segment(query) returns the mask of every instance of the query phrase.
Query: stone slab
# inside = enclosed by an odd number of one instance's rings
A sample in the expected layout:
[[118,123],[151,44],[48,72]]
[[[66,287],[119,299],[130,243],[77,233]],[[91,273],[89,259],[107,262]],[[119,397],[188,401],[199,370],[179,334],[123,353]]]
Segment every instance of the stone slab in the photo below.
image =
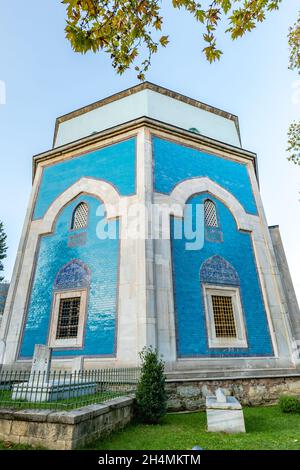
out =
[[72,424],[77,424],[83,421],[89,420],[92,416],[90,411],[86,409],[88,407],[82,407],[84,408],[79,408],[74,410],[68,411],[60,411],[54,412],[49,415],[47,419],[47,421],[53,423],[67,424],[74,425]]
[[14,419],[15,411],[14,409],[10,408],[1,408],[0,411],[0,419]]
[[125,405],[129,406],[132,404],[133,404],[134,399],[130,397],[125,397],[127,398],[121,397],[117,397],[117,398],[110,400],[109,405],[111,409],[123,408]]
[[206,398],[206,408],[209,409],[231,410],[240,410],[243,408],[242,407],[238,400],[234,397],[230,396],[226,397],[226,402],[219,402],[215,396],[209,396],[207,397]]
[[51,363],[52,349],[47,346],[39,344],[35,344],[33,359],[32,361],[31,374],[32,379],[39,375],[43,375],[47,378],[50,372]]
[[28,421],[41,422],[45,422],[47,421],[47,417],[54,411],[52,410],[48,410],[40,409],[34,410],[36,409],[30,409],[26,410],[19,410],[14,412],[14,419],[19,420]]
[[215,393],[216,398],[219,403],[226,403],[227,399],[222,388],[218,388]]
[[238,433],[242,433],[246,432],[244,420],[243,411],[241,410],[236,410],[232,409],[228,410],[216,409],[207,409],[207,431],[210,432]]

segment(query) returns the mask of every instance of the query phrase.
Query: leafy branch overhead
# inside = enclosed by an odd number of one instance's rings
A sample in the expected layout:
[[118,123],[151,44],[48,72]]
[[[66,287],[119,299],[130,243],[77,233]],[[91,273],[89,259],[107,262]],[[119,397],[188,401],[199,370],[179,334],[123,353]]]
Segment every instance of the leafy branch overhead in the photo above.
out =
[[[65,29],[67,38],[76,52],[85,53],[89,51],[97,52],[102,50],[109,54],[114,68],[118,74],[122,74],[128,69],[134,67],[137,73],[138,79],[143,81],[146,73],[150,66],[153,54],[157,53],[159,47],[166,47],[169,42],[169,36],[163,33],[163,18],[161,12],[162,0],[62,0],[67,9],[67,24]],[[217,38],[218,30],[226,23],[225,32],[234,40],[253,30],[261,22],[265,21],[267,13],[278,9],[283,0],[209,0],[198,2],[194,0],[172,0],[172,4],[175,9],[182,9],[188,11],[199,24],[202,32],[205,58],[211,63],[221,58],[222,52],[218,47]],[[288,32],[288,41],[290,52],[289,69],[300,72],[300,15]],[[289,127],[288,144],[289,160],[300,165],[300,123],[294,123]]]
[[295,122],[290,125],[288,133],[288,146],[287,150],[289,154],[288,160],[298,165],[300,165],[300,122]]
[[[298,18],[294,25],[290,28],[288,37],[288,41],[290,50],[290,56],[289,69],[297,71],[300,75],[300,12]],[[300,122],[295,122],[290,125],[288,132],[288,146],[287,151],[289,154],[288,160],[296,164],[300,165]]]
[[[0,271],[3,271],[4,267],[3,266],[2,259],[3,261],[6,257],[6,253],[7,249],[6,240],[7,237],[4,230],[3,224],[0,220]],[[2,278],[4,277],[0,276],[0,282],[4,279]]]
[[[75,51],[83,53],[90,51],[97,52],[101,49],[110,55],[113,66],[118,74],[123,74],[128,68],[134,67],[140,80],[145,80],[145,72],[150,68],[152,55],[156,53],[160,46],[166,47],[169,41],[169,36],[162,34],[163,20],[161,13],[161,0],[63,0],[62,3],[66,4],[67,14],[66,36]],[[225,19],[227,23],[226,33],[230,35],[232,39],[236,39],[255,28],[257,23],[265,20],[267,12],[278,9],[281,0],[213,0],[200,3],[194,0],[172,0],[172,4],[175,9],[186,9],[202,27],[203,33],[204,53],[208,61],[212,62],[220,58],[222,53],[217,44],[217,29],[221,22]]]
[[297,20],[294,25],[290,28],[288,36],[288,40],[290,51],[290,59],[289,68],[292,70],[296,70],[300,75],[300,12]]

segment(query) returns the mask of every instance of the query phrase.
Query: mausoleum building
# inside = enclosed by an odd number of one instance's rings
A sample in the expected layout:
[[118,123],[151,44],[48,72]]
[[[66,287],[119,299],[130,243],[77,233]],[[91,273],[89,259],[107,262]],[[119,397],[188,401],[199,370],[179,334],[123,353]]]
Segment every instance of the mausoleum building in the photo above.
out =
[[[140,352],[145,346],[154,346],[163,357],[170,372],[202,371],[204,375],[262,371],[296,371],[299,366],[300,315],[282,244],[278,227],[268,227],[259,190],[256,154],[242,148],[238,118],[234,115],[158,86],[146,82],[58,118],[56,122],[53,149],[33,157],[33,186],[0,331],[0,364],[30,367],[35,344],[43,344],[53,348],[53,367],[68,369],[75,356],[83,356],[85,368],[137,366]],[[192,230],[200,239],[192,241],[189,230],[181,230],[189,216]],[[159,217],[153,217],[153,206],[161,212]]]

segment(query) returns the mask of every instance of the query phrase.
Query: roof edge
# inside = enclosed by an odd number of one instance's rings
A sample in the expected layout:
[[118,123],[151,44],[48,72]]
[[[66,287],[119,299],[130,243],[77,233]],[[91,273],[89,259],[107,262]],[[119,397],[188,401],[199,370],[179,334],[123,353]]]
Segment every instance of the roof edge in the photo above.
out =
[[57,136],[59,124],[96,109],[118,100],[139,92],[148,89],[172,98],[190,105],[233,121],[236,127],[240,143],[241,145],[241,137],[240,133],[239,120],[237,115],[228,112],[216,107],[210,105],[164,87],[160,86],[148,81],[146,81],[137,85],[133,86],[102,99],[58,117],[56,118],[53,142],[53,148],[54,148]]
[[187,130],[144,116],[135,120],[126,122],[119,125],[79,139],[75,141],[48,150],[40,153],[33,156],[33,178],[34,178],[37,165],[42,162],[49,161],[55,157],[74,150],[80,150],[84,147],[101,141],[107,139],[108,136],[120,136],[125,132],[135,130],[143,126],[147,126],[152,130],[161,130],[173,136],[180,136],[188,140],[188,141],[207,145],[213,149],[226,151],[241,157],[252,160],[256,174],[257,174],[257,156],[254,152],[219,141],[203,135],[199,135]]

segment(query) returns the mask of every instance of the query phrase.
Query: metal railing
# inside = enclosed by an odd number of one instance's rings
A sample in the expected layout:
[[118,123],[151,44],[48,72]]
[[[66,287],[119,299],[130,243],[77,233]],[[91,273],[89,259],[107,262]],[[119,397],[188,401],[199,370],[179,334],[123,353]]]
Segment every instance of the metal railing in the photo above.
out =
[[31,373],[26,371],[7,370],[0,372],[0,408],[29,408],[52,409],[60,409],[65,410],[77,408],[91,404],[101,403],[113,398],[135,393],[140,372],[139,368],[115,368],[113,369],[105,369],[85,370],[71,373],[64,371],[51,371],[50,373],[40,372]]

